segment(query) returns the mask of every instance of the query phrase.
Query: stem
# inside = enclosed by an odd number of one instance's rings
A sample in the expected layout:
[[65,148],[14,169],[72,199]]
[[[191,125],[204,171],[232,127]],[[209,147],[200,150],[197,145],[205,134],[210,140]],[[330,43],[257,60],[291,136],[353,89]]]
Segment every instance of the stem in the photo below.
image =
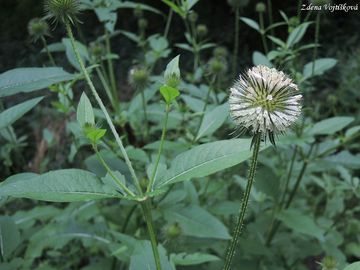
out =
[[[312,152],[314,144],[312,144],[310,148],[306,158],[304,159],[303,164],[295,184],[291,193],[283,209],[288,209],[291,204],[300,184],[301,181],[307,168],[309,162],[309,158]],[[278,230],[281,223],[280,221],[277,221],[273,227],[271,228],[270,232],[266,241],[266,245],[267,247],[270,246],[271,242],[277,231]]]
[[160,258],[157,245],[157,241],[154,229],[151,211],[151,206],[150,201],[147,200],[141,204],[143,212],[147,226],[148,232],[150,238],[153,254],[155,260],[156,270],[160,270],[162,269],[161,267]]
[[136,205],[132,206],[130,210],[125,219],[125,221],[121,231],[122,233],[126,233],[126,230],[130,220],[138,205],[139,204],[134,204]]
[[123,156],[128,167],[134,182],[140,194],[142,194],[142,190],[139,182],[134,170],[131,162],[128,156],[120,138],[104,105],[93,84],[83,62],[78,49],[76,45],[72,30],[69,22],[65,23],[66,30],[71,42],[76,58],[79,64],[88,85],[97,102],[105,116],[107,122],[111,130],[120,149]]
[[135,194],[125,186],[125,184],[115,176],[113,172],[101,155],[98,150],[97,146],[95,145],[93,145],[93,148],[95,152],[97,157],[110,176],[111,176],[118,186],[125,191],[128,195],[135,196]]
[[261,139],[261,135],[262,134],[258,133],[254,139],[255,140],[252,158],[245,192],[243,197],[242,204],[238,218],[235,227],[233,231],[233,236],[228,247],[227,251],[224,265],[223,270],[230,270],[232,261],[235,254],[235,252],[240,236],[242,232],[245,216],[249,200],[251,189],[253,183],[257,165],[258,155],[260,147]]
[[111,103],[115,111],[117,111],[117,107],[115,103],[115,101],[112,97],[112,95],[110,87],[107,82],[104,75],[99,67],[96,67],[95,69],[98,76],[104,88],[109,100]]
[[46,41],[44,37],[42,35],[41,39],[46,52],[50,61],[53,66],[56,66],[56,64],[52,55],[49,49]]
[[147,139],[149,132],[149,127],[147,117],[146,103],[144,91],[144,88],[143,88],[140,90],[141,94],[142,104],[144,117],[145,127],[145,135],[144,133],[145,140]]
[[320,25],[320,16],[321,12],[318,12],[316,16],[316,20],[315,35],[315,39],[314,41],[315,45],[313,53],[313,57],[312,72],[312,76],[314,75],[315,69],[315,62],[317,55],[317,47],[319,39]]
[[259,15],[260,29],[261,37],[263,45],[265,52],[266,55],[268,52],[268,48],[265,36],[264,23],[263,17],[263,13],[260,13]]
[[165,29],[164,33],[164,37],[167,38],[169,31],[173,15],[173,11],[171,7],[169,10],[169,11],[168,15]]
[[156,175],[160,159],[162,151],[167,129],[168,118],[170,109],[170,104],[166,104],[165,120],[164,121],[161,138],[157,156],[154,169],[153,170],[148,187],[147,188],[147,192],[148,192],[152,191],[155,180]]
[[[272,25],[273,23],[272,5],[272,0],[267,0],[268,13],[269,21],[269,25]],[[270,31],[271,35],[274,36],[275,36],[274,32],[274,28],[271,28]]]
[[[113,63],[111,57],[107,59],[109,76],[110,76],[110,81],[112,92],[113,100],[114,98],[117,102],[118,101],[117,92],[116,79],[115,81],[114,68]],[[111,55],[111,47],[109,33],[107,29],[105,29],[105,44],[108,57]]]
[[233,59],[232,68],[232,72],[233,78],[235,78],[237,70],[238,48],[239,50],[239,21],[240,9],[238,6],[235,11],[235,24],[234,43]]

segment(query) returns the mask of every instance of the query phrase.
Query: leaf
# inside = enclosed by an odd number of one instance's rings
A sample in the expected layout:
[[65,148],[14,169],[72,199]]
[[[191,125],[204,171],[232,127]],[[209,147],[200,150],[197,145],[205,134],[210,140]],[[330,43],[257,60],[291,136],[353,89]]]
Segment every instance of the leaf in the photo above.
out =
[[100,139],[105,135],[107,130],[105,129],[101,129],[94,126],[85,126],[84,131],[84,132],[86,136],[93,144],[97,144]]
[[304,79],[310,78],[310,77],[314,76],[321,75],[326,71],[332,68],[336,65],[337,61],[336,59],[330,58],[323,58],[315,60],[314,72],[313,76],[312,74],[313,64],[314,62],[310,62],[305,65],[303,69],[303,73]]
[[356,262],[349,265],[342,270],[359,270],[360,268],[360,261],[358,262]]
[[81,201],[108,198],[116,198],[120,196],[114,189],[102,183],[100,179],[90,172],[78,169],[66,169],[62,170],[51,171],[41,175],[36,175],[30,176],[27,174],[16,175],[8,178],[0,185],[0,196],[9,196],[56,202],[64,202]]
[[94,125],[95,123],[95,119],[94,115],[93,108],[89,99],[85,93],[84,91],[81,96],[80,100],[78,104],[77,111],[77,120],[79,123],[81,127],[83,127],[87,124]]
[[181,55],[178,55],[170,61],[167,66],[164,75],[165,79],[170,77],[175,76],[176,78],[180,78],[179,60],[180,56]]
[[287,47],[291,47],[300,41],[303,37],[308,27],[311,23],[312,22],[307,22],[303,23],[298,26],[292,31],[288,37],[286,44],[287,44]]
[[[129,270],[152,270],[156,269],[155,261],[150,242],[148,241],[137,241],[132,256],[131,254]],[[166,250],[159,244],[158,248],[161,266],[162,270],[176,270],[170,263],[166,255]]]
[[228,103],[225,103],[225,104],[218,106],[214,109],[211,111],[206,113],[201,124],[199,131],[197,135],[196,140],[200,139],[200,138],[205,136],[210,135],[215,132],[218,128],[220,128],[225,121],[228,117],[229,113],[229,107]]
[[171,254],[170,258],[172,262],[176,265],[186,265],[184,266],[191,265],[196,265],[208,262],[211,262],[220,260],[217,256],[209,254],[201,253],[194,253],[190,254],[184,253],[181,253],[177,254]]
[[[235,139],[231,140],[225,140],[199,145],[177,156],[172,162],[170,168],[167,172],[165,177],[157,185],[162,186],[182,181],[190,180],[192,178],[197,178],[206,176],[233,166],[247,160],[252,154],[250,147],[251,139]],[[262,148],[263,150],[269,146],[267,145]]]
[[[65,46],[66,50],[66,54],[67,58],[72,66],[78,70],[80,71],[81,69],[79,64],[76,58],[76,56],[72,46],[71,42],[69,38],[63,38],[62,41]],[[86,46],[81,43],[77,41],[75,41],[77,47],[79,51],[81,57],[84,62],[85,64],[88,59],[89,61],[89,55]]]
[[6,259],[9,258],[12,253],[17,247],[20,243],[20,233],[17,227],[12,218],[5,216],[0,216],[0,247],[1,257]]
[[258,23],[255,21],[249,18],[244,17],[240,17],[240,21],[241,20],[249,26],[254,29],[258,31],[259,32],[260,32],[260,28]]
[[160,92],[162,95],[167,104],[171,104],[180,94],[179,90],[178,90],[175,88],[165,85],[164,85],[160,87]]
[[0,113],[0,129],[4,128],[11,125],[12,124],[33,108],[44,98],[42,97],[38,97],[40,98],[35,98],[16,105]]
[[169,6],[173,11],[183,18],[185,17],[185,12],[183,10],[170,0],[162,0],[162,2]]
[[257,51],[256,50],[253,54],[252,58],[253,60],[253,64],[256,65],[264,65],[268,67],[272,67],[272,65],[271,63],[265,55]]
[[176,222],[180,227],[183,235],[192,236],[202,238],[230,239],[230,236],[224,224],[219,220],[211,214],[204,209],[196,205],[185,206],[181,206],[181,209],[178,205],[170,210],[165,211],[166,219],[170,222]]
[[339,116],[341,117],[334,117],[323,120],[315,124],[307,133],[311,134],[312,135],[330,135],[335,133],[341,130],[347,126],[352,122],[354,121],[354,117],[348,117],[342,116],[344,117]]
[[0,97],[10,96],[22,92],[29,92],[46,88],[54,84],[74,79],[75,75],[65,72],[62,68],[53,67],[49,68],[19,68],[10,70],[0,75]]
[[277,215],[277,218],[283,222],[286,226],[294,230],[294,231],[318,238],[321,241],[325,240],[324,239],[323,230],[318,227],[312,218],[303,214],[297,210],[293,209],[289,209],[281,212]]

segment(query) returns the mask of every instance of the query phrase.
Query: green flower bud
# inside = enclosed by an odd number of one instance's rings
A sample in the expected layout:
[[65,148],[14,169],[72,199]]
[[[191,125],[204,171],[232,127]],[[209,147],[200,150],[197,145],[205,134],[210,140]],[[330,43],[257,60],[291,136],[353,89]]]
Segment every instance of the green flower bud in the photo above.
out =
[[291,33],[300,23],[299,18],[296,16],[292,17],[291,17],[288,22],[288,32]]
[[248,5],[249,1],[250,0],[228,0],[228,4],[232,7],[235,8],[244,7]]
[[174,239],[180,236],[182,232],[182,231],[180,227],[177,223],[173,223],[166,226],[164,230],[165,237],[168,239]]
[[143,11],[140,5],[137,5],[133,12],[134,16],[139,19],[143,17]]
[[323,270],[338,270],[337,266],[338,264],[335,258],[330,256],[325,256],[327,257],[324,257],[320,264],[322,268],[320,269]]
[[266,10],[266,5],[262,2],[260,2],[256,4],[255,11],[259,13],[264,13]]
[[226,47],[220,46],[218,47],[216,47],[213,51],[213,56],[216,58],[226,58],[228,55],[228,49],[227,51]]
[[89,52],[92,57],[96,60],[100,60],[106,53],[105,54],[105,49],[103,45],[103,44],[95,42],[91,42],[90,45]]
[[141,29],[146,29],[148,25],[148,21],[144,18],[142,18],[138,20],[138,27]]
[[140,67],[135,67],[131,69],[130,69],[128,78],[129,80],[129,82],[134,88],[139,89],[144,89],[148,83],[149,79],[149,75],[148,71],[144,68]]
[[213,57],[215,58],[211,58],[208,63],[208,69],[210,73],[215,75],[222,74],[226,72],[228,67],[227,68],[227,63],[225,59],[223,58],[219,58]]
[[43,20],[39,18],[35,18],[31,20],[30,20],[28,24],[28,30],[29,34],[33,40],[34,41],[36,41],[42,37],[50,35],[49,34],[49,28],[47,23]]
[[78,21],[77,16],[79,14],[80,10],[80,1],[78,0],[45,0],[45,10],[47,13],[47,17],[52,19],[56,22],[60,22],[65,24],[69,22],[71,22],[73,25],[75,21]]
[[193,23],[197,23],[196,22],[198,18],[198,14],[196,12],[192,11],[188,16],[189,21]]
[[206,25],[201,24],[197,26],[196,30],[199,37],[201,38],[205,37],[208,33],[208,29]]

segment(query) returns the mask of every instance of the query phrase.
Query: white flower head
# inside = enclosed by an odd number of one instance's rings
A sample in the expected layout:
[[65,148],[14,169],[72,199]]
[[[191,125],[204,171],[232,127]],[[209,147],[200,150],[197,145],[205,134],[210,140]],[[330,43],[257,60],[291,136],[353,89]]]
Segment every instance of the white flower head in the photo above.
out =
[[230,95],[229,99],[230,109],[230,113],[234,121],[241,131],[250,130],[256,135],[269,136],[270,141],[274,144],[274,134],[284,133],[296,120],[299,116],[301,112],[301,102],[302,96],[299,92],[297,85],[284,73],[273,68],[259,65],[248,70],[245,74],[241,74],[238,79],[230,89]]

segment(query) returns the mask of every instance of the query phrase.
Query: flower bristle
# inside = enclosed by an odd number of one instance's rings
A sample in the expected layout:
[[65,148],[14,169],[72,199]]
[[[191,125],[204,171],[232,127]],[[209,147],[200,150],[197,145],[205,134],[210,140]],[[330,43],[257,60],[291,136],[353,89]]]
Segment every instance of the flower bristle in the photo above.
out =
[[77,21],[78,21],[77,17],[81,9],[80,2],[79,0],[45,0],[44,7],[45,11],[47,14],[47,18],[51,19],[55,22],[67,23],[69,22],[73,24]]

